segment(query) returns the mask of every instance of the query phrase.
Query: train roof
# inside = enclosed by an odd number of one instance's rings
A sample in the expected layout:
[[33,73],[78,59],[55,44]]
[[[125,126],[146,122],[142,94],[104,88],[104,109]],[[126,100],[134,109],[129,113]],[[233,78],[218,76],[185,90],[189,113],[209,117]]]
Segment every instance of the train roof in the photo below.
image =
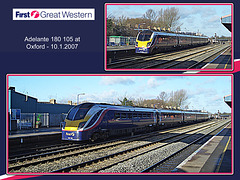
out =
[[84,104],[89,106],[92,107],[95,105],[99,106],[101,108],[113,108],[119,110],[132,112],[133,111],[150,112],[155,112],[159,111],[157,112],[174,113],[178,113],[195,114],[207,114],[207,112],[203,112],[189,111],[176,110],[162,109],[147,108],[141,107],[124,106],[118,105],[114,105],[103,103],[84,103],[76,106],[79,106]]
[[157,110],[158,109],[148,108],[135,107],[129,106],[120,106],[116,105],[102,104],[95,104],[102,108],[115,108],[119,110],[123,110],[126,111],[126,110],[131,112],[132,111],[137,111],[152,112],[156,112]]
[[184,112],[180,110],[176,110],[162,109],[158,109],[159,112],[172,113],[181,113]]
[[172,33],[163,32],[148,30],[143,31],[141,32],[149,32],[153,33],[157,35],[170,36],[174,36],[187,37],[200,38],[204,38],[205,39],[209,37],[201,36],[188,35],[184,34]]
[[207,112],[203,112],[191,111],[184,111],[184,113],[189,114],[209,114]]

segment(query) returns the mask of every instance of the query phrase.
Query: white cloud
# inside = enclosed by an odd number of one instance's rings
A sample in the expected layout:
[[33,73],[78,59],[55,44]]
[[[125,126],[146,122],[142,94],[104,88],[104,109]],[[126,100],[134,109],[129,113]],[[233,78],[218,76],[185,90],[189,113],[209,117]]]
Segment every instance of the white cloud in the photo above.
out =
[[154,88],[155,88],[163,84],[164,83],[157,78],[153,77],[151,77],[147,82],[147,87]]
[[212,97],[211,100],[212,101],[216,101],[214,102],[219,101],[223,102],[224,98],[218,95],[216,95]]
[[217,77],[213,76],[209,76],[209,77],[205,82],[204,80],[203,85],[206,84],[211,84],[216,82],[217,81]]
[[204,95],[204,97],[211,97],[216,94],[216,90],[212,88],[203,88],[199,86],[198,87],[197,86],[193,92],[193,90],[188,92],[190,98],[195,98],[197,96]]
[[100,82],[100,84],[105,85],[114,85],[119,84],[126,85],[130,85],[135,83],[134,77],[126,76],[106,76],[102,77],[102,78]]

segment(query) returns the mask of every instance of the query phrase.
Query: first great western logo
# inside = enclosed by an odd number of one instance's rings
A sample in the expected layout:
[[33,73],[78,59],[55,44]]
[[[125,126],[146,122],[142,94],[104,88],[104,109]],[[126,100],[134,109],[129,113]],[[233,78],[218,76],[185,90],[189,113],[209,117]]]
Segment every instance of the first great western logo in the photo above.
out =
[[34,18],[38,18],[39,16],[39,12],[35,10],[31,12],[29,11],[30,12],[26,12],[22,13],[21,11],[16,11],[15,16],[17,18],[29,18],[33,17]]
[[95,9],[91,8],[77,9],[26,9],[14,8],[13,11],[13,20],[95,20]]

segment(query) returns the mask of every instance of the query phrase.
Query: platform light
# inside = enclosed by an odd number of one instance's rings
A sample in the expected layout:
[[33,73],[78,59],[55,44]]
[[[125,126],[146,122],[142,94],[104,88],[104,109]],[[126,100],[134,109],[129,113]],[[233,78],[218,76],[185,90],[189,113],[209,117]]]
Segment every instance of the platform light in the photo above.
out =
[[77,106],[79,103],[79,96],[81,95],[85,95],[85,93],[81,93],[77,95]]

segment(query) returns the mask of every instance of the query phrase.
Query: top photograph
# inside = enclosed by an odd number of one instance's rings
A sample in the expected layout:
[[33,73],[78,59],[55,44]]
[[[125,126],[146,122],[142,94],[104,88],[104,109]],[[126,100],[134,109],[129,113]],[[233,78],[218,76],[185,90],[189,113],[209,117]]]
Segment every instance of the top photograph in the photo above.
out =
[[168,70],[181,71],[195,70],[204,71],[231,71],[234,69],[233,64],[233,4],[229,3],[193,4],[140,4],[130,3],[126,4],[106,3],[105,6],[105,70],[121,70],[126,71],[133,70],[144,71],[155,70],[164,71]]

